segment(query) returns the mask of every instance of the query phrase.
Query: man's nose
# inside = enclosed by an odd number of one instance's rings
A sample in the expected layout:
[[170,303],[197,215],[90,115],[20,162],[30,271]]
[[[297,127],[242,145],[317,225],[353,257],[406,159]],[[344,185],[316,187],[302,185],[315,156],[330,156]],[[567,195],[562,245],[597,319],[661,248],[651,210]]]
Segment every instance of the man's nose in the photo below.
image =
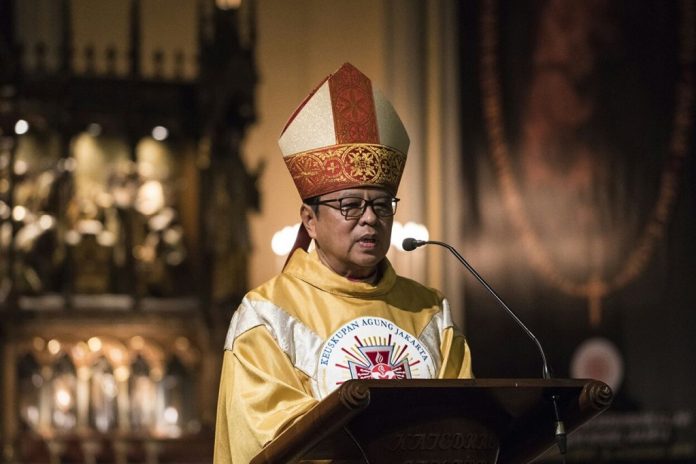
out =
[[360,223],[372,224],[376,223],[378,217],[374,211],[372,204],[367,204],[364,211],[360,218]]

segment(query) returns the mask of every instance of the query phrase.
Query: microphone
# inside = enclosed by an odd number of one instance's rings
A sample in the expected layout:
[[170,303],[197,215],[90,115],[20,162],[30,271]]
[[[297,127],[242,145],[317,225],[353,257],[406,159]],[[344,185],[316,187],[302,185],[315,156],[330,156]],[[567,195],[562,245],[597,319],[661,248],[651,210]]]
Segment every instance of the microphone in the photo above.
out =
[[427,242],[415,239],[416,238],[405,238],[402,243],[402,248],[406,251],[411,251],[417,248],[426,244]]
[[[527,335],[535,344],[540,354],[542,362],[542,378],[549,381],[552,377],[545,352],[540,342],[534,334],[510,308],[487,282],[483,278],[463,257],[455,248],[445,242],[435,241],[428,241],[418,240],[414,238],[405,238],[402,243],[402,248],[406,251],[411,251],[422,246],[430,244],[437,245],[448,249],[498,302],[507,313]],[[555,437],[558,448],[563,456],[566,452],[566,435],[564,423],[561,419],[558,404],[558,395],[552,395],[554,411],[556,422]]]

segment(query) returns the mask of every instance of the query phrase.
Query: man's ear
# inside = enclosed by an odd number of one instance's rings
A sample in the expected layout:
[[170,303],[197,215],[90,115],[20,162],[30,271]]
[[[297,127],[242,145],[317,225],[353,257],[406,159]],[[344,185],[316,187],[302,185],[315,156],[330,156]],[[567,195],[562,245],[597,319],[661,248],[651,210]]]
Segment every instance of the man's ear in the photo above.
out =
[[300,214],[302,222],[309,235],[311,239],[316,239],[316,225],[317,217],[316,213],[311,206],[303,203],[300,210]]

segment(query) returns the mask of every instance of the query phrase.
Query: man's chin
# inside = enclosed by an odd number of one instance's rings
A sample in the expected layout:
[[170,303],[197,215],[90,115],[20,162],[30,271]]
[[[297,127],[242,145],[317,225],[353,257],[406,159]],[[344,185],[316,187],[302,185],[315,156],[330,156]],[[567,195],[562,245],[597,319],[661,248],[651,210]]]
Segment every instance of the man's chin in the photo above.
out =
[[385,255],[383,254],[377,254],[373,255],[365,255],[361,256],[353,262],[355,265],[367,270],[372,270],[384,259]]

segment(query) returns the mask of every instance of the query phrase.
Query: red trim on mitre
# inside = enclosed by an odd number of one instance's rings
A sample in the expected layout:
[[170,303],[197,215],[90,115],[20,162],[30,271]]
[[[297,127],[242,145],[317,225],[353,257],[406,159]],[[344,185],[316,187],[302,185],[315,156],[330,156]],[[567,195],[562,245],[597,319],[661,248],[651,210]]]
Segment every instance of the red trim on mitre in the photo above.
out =
[[370,79],[349,63],[345,63],[339,70],[329,77],[329,83],[331,100],[337,144],[359,143],[374,144],[379,144],[379,137],[374,99]]

